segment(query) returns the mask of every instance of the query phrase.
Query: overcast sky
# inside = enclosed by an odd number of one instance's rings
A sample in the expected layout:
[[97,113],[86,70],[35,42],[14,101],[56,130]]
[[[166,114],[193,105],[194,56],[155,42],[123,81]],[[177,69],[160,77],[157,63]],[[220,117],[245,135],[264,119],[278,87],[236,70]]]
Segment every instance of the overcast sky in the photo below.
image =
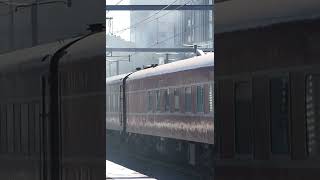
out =
[[[130,12],[128,11],[110,11],[112,12],[107,12],[106,17],[112,17],[114,18],[113,22],[114,28],[114,32],[126,28],[130,26]],[[124,32],[120,34],[119,34],[122,38],[129,41],[130,39],[130,30],[128,30]],[[114,5],[120,1],[121,0],[106,0],[106,5]],[[124,5],[129,4],[129,0],[123,0],[120,5]]]

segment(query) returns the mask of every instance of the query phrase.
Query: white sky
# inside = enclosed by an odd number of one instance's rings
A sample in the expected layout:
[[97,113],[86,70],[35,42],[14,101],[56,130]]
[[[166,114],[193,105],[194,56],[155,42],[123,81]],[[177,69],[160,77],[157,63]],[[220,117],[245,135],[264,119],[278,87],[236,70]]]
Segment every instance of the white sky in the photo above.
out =
[[[111,11],[106,14],[106,17],[112,17],[115,19],[113,20],[114,32],[126,28],[130,26],[130,12],[128,11]],[[130,30],[127,30],[127,31],[117,34],[119,35],[124,39],[129,41],[130,39]],[[106,0],[106,5],[114,5],[120,1],[121,0]],[[123,0],[120,5],[124,5],[129,4],[129,0]]]

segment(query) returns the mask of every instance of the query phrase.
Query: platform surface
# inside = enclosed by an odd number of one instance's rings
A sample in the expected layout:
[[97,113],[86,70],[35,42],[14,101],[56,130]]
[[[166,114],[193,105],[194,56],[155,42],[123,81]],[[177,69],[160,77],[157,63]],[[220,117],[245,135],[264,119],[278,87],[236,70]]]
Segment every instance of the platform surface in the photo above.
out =
[[107,160],[106,161],[106,180],[158,180],[147,176],[133,170],[132,170],[120,165]]

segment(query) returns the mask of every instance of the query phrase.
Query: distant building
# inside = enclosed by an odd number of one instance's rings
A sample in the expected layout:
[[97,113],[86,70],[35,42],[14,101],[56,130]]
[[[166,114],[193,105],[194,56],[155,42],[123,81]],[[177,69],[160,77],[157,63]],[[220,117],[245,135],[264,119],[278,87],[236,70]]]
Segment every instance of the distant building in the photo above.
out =
[[[177,18],[177,22],[175,26],[175,33],[176,35],[174,41],[176,47],[181,47],[185,44],[191,45],[196,44],[206,48],[213,48],[213,20],[212,11],[181,11]],[[193,5],[212,4],[212,0],[199,0],[192,3]],[[185,3],[185,0],[180,0],[181,4]]]
[[[174,47],[174,38],[169,39],[174,33],[174,25],[176,21],[177,12],[172,12],[168,13],[168,11],[164,11],[154,16],[153,15],[158,11],[132,11],[130,20],[132,28],[130,33],[131,41],[135,43],[137,47]],[[147,0],[131,0],[131,4],[148,4],[152,5],[167,4],[171,4],[172,0],[153,1]],[[149,17],[149,19],[141,23],[139,22]],[[157,19],[160,15],[162,17]],[[136,25],[138,26],[133,26]]]
[[[159,11],[131,11],[131,24],[132,28],[130,33],[131,41],[135,43],[136,47],[164,47],[168,48],[181,47],[186,47],[186,45],[190,45],[197,44],[204,48],[213,48],[213,24],[212,11],[163,11],[155,15],[153,15]],[[143,0],[131,0],[131,4],[164,4],[168,5],[172,3],[172,0],[155,1]],[[141,58],[144,58],[143,63],[156,63],[165,56],[165,54],[159,55],[154,54],[147,57],[153,59],[148,59],[140,54],[139,61],[142,62]],[[188,4],[189,5],[212,4],[212,0],[198,0]],[[188,54],[181,53],[178,55],[169,55],[174,59],[179,60],[188,57]],[[190,1],[180,0],[174,5],[183,5]],[[137,65],[142,65],[141,63],[137,63]],[[135,60],[136,56],[132,58]],[[145,20],[146,18],[150,19]]]
[[[158,11],[131,11],[131,25],[133,26],[138,23],[136,27],[131,28],[131,41],[136,43],[136,47],[182,47],[187,44],[193,44],[204,45],[204,47],[212,47],[213,37],[213,22],[212,11],[164,11],[154,16],[142,23],[138,22],[151,16]],[[212,0],[197,0],[196,2],[192,1],[187,5],[205,5],[212,4]],[[160,4],[160,3],[156,1],[142,0],[130,0],[135,4]],[[161,4],[168,4],[168,5],[172,3],[172,0],[162,0]],[[175,4],[183,5],[189,1],[184,0],[180,0]],[[158,19],[155,18],[160,16],[160,18]]]
[[[39,44],[46,43],[63,39],[73,36],[85,33],[88,24],[101,23],[105,23],[105,14],[105,1],[95,0],[91,1],[85,0],[80,0],[52,1],[52,3],[46,4],[40,4],[45,1],[35,0],[6,0],[7,4],[1,2],[0,11],[0,53],[33,46]],[[36,3],[40,3],[37,6],[31,3]],[[28,6],[24,6],[26,7],[18,6],[23,4]]]

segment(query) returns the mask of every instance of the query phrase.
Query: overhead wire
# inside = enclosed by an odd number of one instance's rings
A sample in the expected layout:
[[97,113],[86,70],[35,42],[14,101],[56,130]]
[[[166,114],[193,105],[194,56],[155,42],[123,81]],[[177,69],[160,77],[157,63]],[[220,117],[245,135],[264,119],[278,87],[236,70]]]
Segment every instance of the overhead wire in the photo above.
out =
[[[121,33],[126,31],[132,28],[134,28],[139,25],[144,23],[146,21],[160,13],[165,10],[172,5],[178,1],[179,0],[176,0],[174,1],[170,4],[159,10],[146,18],[134,24],[129,26],[129,27],[116,31],[115,34]],[[175,9],[176,10],[182,7],[177,7],[179,8]],[[151,22],[153,21],[150,21],[147,23]],[[155,20],[158,18],[153,19]]]
[[[177,10],[185,6],[194,1],[195,0],[191,0],[186,3],[180,6],[179,6],[173,10]],[[169,12],[164,14],[161,16],[160,16],[153,20],[153,21],[159,18],[163,17],[175,11],[169,11]],[[140,53],[141,52],[136,52],[134,53],[129,55],[130,57],[136,55]],[[154,46],[159,44],[159,42],[156,42],[156,43],[150,46],[147,47],[154,47]],[[167,40],[166,40],[160,43],[162,43],[166,41],[171,40],[169,39]],[[186,31],[182,33],[179,34],[183,34],[187,32]],[[152,21],[150,21],[146,23],[152,22]],[[177,35],[178,34],[174,35],[176,37]],[[170,37],[173,38],[175,37]]]
[[[114,5],[118,5],[124,1],[125,0],[120,0]],[[107,14],[111,11],[107,10],[109,11],[106,11],[106,15]]]
[[55,4],[60,3],[67,4],[67,2],[62,0],[53,0],[49,1],[41,1],[37,2],[23,3],[19,3],[12,1],[0,1],[0,5],[1,4],[5,6],[11,6],[15,9],[9,11],[9,12],[1,14],[0,15],[1,16],[6,16],[18,11],[18,9],[23,8],[29,7],[37,5],[38,6],[44,5]]
[[125,0],[121,0],[119,1],[114,5],[119,5],[120,3],[124,1]]
[[[165,39],[150,45],[147,47],[151,48],[157,45],[161,44],[170,40],[180,35],[184,34],[188,32],[188,30],[185,30],[185,31],[178,33],[174,34],[174,35],[169,37]],[[132,56],[142,53],[140,52],[136,52],[130,55],[128,56]],[[197,29],[201,27],[202,26],[197,26],[193,29]]]
[[[178,1],[174,1],[174,2],[167,6],[157,12],[146,18],[128,27],[118,31],[114,34],[120,33],[118,32],[123,32],[132,28],[136,28],[138,25],[152,22],[173,12],[175,11],[170,11],[164,14],[153,19],[149,20],[152,16],[153,17],[158,14],[172,5]],[[160,42],[158,41],[153,44],[147,47],[153,47],[157,45],[161,44],[174,38],[180,35],[187,33],[187,30],[184,31],[173,35],[165,39],[160,41]],[[195,0],[191,0],[186,3],[174,9],[174,10],[178,10],[183,7],[194,1]],[[130,59],[131,57],[140,53],[142,52],[134,52],[133,54],[129,54]],[[193,29],[197,29],[201,27],[202,26],[197,26]],[[150,21],[147,21],[148,20]]]

